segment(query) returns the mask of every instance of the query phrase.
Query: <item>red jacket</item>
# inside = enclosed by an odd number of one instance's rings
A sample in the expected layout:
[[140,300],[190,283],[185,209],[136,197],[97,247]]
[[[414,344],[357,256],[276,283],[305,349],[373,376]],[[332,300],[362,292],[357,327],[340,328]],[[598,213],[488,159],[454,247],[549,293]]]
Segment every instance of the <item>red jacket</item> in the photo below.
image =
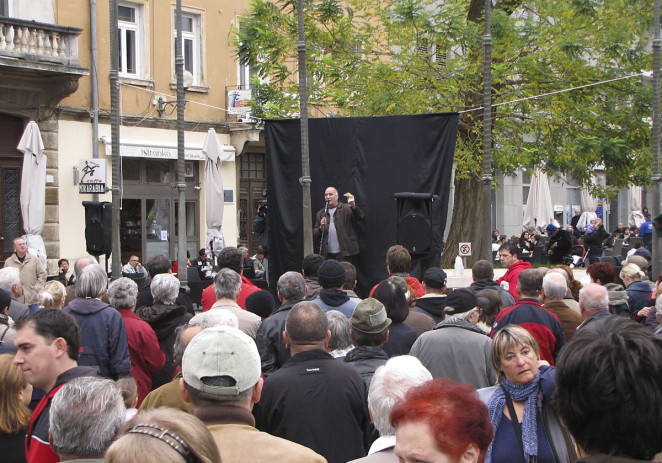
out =
[[[242,280],[240,292],[237,299],[237,303],[242,309],[246,310],[246,298],[253,293],[261,289],[252,283],[252,282],[242,275],[240,275]],[[208,311],[216,301],[216,298],[214,292],[214,285],[212,284],[203,290],[201,302],[204,311]]]
[[496,281],[500,284],[505,281],[509,284],[507,289],[517,302],[518,296],[516,290],[519,274],[524,270],[532,268],[530,263],[525,261],[519,260],[509,268],[503,276]]
[[[422,297],[425,293],[425,290],[422,285],[417,278],[411,276],[407,276],[404,278],[408,286],[409,286],[414,290],[416,298]],[[368,296],[372,297],[376,287],[384,281],[383,281],[375,285]],[[387,279],[393,275],[393,273],[388,275]]]
[[32,414],[26,438],[26,459],[27,463],[56,463],[60,461],[59,457],[51,448],[49,444],[49,423],[51,402],[57,391],[69,381],[76,378],[86,376],[98,376],[96,368],[90,367],[75,367],[66,371],[59,375],[52,390],[46,395],[40,401]]
[[545,309],[537,299],[523,298],[513,306],[505,308],[497,314],[490,337],[493,337],[500,329],[509,324],[515,324],[520,326],[528,331],[536,341],[539,346],[541,359],[548,361],[553,367],[556,356],[565,342],[562,326],[557,315]]
[[146,396],[152,389],[152,380],[151,375],[160,372],[164,365],[166,360],[165,354],[161,351],[156,334],[150,325],[130,310],[128,309],[118,309],[126,327],[128,338],[128,345],[133,377],[135,378],[137,384],[138,394],[138,402],[137,406],[138,408]]

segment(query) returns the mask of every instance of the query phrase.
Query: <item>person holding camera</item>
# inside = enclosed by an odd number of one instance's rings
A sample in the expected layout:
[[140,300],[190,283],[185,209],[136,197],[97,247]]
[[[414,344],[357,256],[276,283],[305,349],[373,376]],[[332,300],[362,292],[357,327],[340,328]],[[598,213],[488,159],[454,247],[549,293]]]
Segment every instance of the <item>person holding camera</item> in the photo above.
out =
[[268,213],[268,205],[267,200],[261,200],[258,205],[257,214],[254,219],[252,225],[252,232],[262,235],[262,239],[261,244],[263,249],[266,257],[268,250],[268,237],[269,231],[267,211]]

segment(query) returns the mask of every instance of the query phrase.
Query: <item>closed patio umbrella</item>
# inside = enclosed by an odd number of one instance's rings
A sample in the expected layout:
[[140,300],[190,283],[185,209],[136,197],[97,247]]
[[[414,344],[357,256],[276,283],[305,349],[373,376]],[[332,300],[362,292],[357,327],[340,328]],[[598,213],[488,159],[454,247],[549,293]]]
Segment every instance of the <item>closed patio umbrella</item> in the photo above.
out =
[[26,127],[19,143],[17,149],[24,153],[21,183],[20,201],[23,224],[26,234],[26,242],[30,253],[37,255],[45,266],[47,257],[42,235],[45,219],[45,201],[46,171],[47,157],[43,154],[44,146],[37,122],[31,121]]
[[529,193],[527,200],[526,209],[523,220],[523,227],[530,229],[535,229],[542,232],[548,224],[554,222],[554,213],[548,177],[546,173],[540,169],[536,169],[531,178]]
[[633,185],[630,189],[629,208],[630,212],[629,221],[629,225],[634,225],[638,228],[646,221],[642,211],[642,187]]
[[222,178],[222,161],[234,161],[234,151],[225,151],[218,140],[215,130],[210,128],[204,143],[202,151],[206,158],[205,163],[205,193],[206,215],[206,239],[205,246],[210,256],[213,253],[217,255],[225,246],[223,234],[221,229],[222,227],[224,203],[224,194]]
[[582,232],[586,226],[593,220],[597,218],[596,210],[598,205],[597,203],[597,199],[591,196],[587,188],[583,188],[581,191],[581,195],[582,213],[579,220],[578,219],[577,228]]

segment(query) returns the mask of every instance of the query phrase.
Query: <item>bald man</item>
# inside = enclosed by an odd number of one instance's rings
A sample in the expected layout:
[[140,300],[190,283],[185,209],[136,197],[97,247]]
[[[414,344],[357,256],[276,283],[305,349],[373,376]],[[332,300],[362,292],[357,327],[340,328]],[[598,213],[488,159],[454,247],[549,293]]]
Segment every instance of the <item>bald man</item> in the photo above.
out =
[[316,218],[316,223],[313,231],[315,239],[322,239],[322,250],[321,255],[328,259],[332,259],[351,262],[356,266],[357,257],[360,251],[358,240],[353,225],[363,219],[364,215],[362,211],[355,202],[353,196],[348,196],[348,203],[339,202],[339,195],[336,187],[328,187],[325,191],[325,200],[327,204],[325,208],[318,211]]

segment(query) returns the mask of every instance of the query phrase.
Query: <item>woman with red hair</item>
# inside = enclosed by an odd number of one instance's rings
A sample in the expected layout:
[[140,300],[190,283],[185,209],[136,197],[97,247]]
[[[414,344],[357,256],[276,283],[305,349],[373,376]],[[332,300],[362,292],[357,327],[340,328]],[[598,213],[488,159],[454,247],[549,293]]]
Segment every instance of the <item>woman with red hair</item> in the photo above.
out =
[[396,429],[396,440],[395,453],[400,462],[411,463],[420,461],[442,463],[483,463],[492,437],[492,431],[487,408],[480,400],[471,386],[458,383],[446,377],[429,381],[420,386],[410,389],[405,398],[394,407],[390,415],[391,423]]
[[610,304],[610,313],[618,315],[629,315],[628,295],[624,287],[616,282],[615,268],[610,262],[597,262],[590,265],[586,271],[590,278],[592,283],[595,283],[605,287],[608,292]]

